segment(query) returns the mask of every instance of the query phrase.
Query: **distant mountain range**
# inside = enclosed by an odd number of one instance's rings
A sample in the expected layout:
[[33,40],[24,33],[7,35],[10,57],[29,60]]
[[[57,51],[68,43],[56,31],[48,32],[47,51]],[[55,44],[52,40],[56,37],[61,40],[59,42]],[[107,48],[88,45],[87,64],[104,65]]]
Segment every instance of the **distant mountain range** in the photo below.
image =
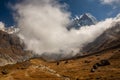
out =
[[94,25],[98,22],[96,18],[89,13],[85,13],[85,14],[78,16],[76,16],[76,17],[72,19],[71,24],[68,28],[69,29],[73,28],[78,29],[82,26],[87,26]]

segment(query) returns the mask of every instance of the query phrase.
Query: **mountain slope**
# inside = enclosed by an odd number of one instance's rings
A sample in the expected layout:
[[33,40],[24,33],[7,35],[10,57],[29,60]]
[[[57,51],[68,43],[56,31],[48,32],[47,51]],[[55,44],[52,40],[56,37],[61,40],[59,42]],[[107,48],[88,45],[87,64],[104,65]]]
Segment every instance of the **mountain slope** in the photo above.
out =
[[28,59],[33,56],[32,55],[30,52],[24,50],[24,44],[22,43],[21,42],[19,38],[15,35],[13,34],[9,34],[3,31],[0,31],[0,66],[2,66],[8,64],[13,64],[14,63],[23,61]]
[[[58,62],[47,62],[37,58],[38,59],[32,59],[28,61],[20,63],[15,64],[13,65],[9,65],[2,67],[0,67],[0,72],[6,71],[6,74],[0,73],[0,80],[11,80],[9,79],[16,80],[120,80],[120,46],[119,47],[114,49],[110,49],[104,52],[104,51],[99,53],[99,54],[87,56],[88,57],[73,59],[65,61],[60,61],[58,65]],[[91,69],[95,63],[97,63],[105,59],[107,59],[110,63],[110,65],[104,66],[102,66],[96,69],[95,72],[91,72]]]
[[[93,42],[87,45],[83,48],[83,52],[86,53],[87,56],[79,58],[73,58],[69,60],[65,60],[57,62],[47,62],[42,60],[38,58],[31,59],[24,62],[19,63],[11,65],[8,65],[0,67],[0,80],[120,80],[120,39],[120,23],[116,23],[114,26],[106,31]],[[17,60],[17,61],[26,59],[26,55],[28,58],[29,53],[24,53],[27,52],[23,50],[24,46],[25,45],[21,45],[18,39],[19,38],[14,35],[11,35],[4,32],[1,32],[0,41],[2,43],[0,43],[2,47],[0,49],[3,48],[4,51],[1,52],[3,52],[10,57],[7,58],[3,56],[4,57],[0,57],[3,58],[9,61],[11,57],[14,61]],[[103,60],[108,60],[110,63],[110,65],[102,66],[97,67],[92,73],[91,70],[95,64]],[[22,56],[22,58],[16,57],[16,55],[21,56]],[[93,55],[89,55],[87,54],[92,54],[95,53],[97,53]],[[7,53],[6,54],[4,49],[6,49]],[[17,52],[14,52],[14,48],[15,50]],[[22,50],[23,52],[23,53],[21,52]],[[3,55],[5,54],[0,54]],[[8,50],[10,51],[7,51]]]
[[114,48],[118,46],[120,46],[120,22],[114,24],[113,22],[113,27],[109,29],[99,36],[96,40],[91,43],[90,43],[84,47],[83,48],[82,52],[85,53],[89,54],[99,52],[107,49]]

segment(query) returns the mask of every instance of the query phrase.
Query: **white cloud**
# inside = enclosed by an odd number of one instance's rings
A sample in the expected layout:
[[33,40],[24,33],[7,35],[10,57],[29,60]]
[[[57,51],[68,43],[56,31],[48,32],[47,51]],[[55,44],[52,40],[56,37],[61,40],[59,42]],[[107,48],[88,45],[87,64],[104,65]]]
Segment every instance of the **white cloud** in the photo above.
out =
[[28,50],[31,50],[37,54],[42,55],[40,56],[46,55],[48,59],[48,57],[49,57],[53,59],[58,59],[72,57],[76,55],[78,53],[80,53],[80,50],[84,45],[93,41],[101,34],[107,29],[111,27],[111,23],[115,21],[115,20],[111,18],[104,21],[98,23],[98,24],[90,26],[86,26],[82,27],[78,30],[73,29],[70,31],[67,30],[66,27],[70,22],[70,18],[69,20],[70,15],[68,11],[63,10],[63,6],[56,2],[58,0],[24,0],[24,2],[16,5],[15,7],[17,12],[17,15],[19,15],[16,19],[16,20],[18,24],[17,24],[20,28],[21,31],[20,31],[19,35],[21,39],[25,42],[27,51]]
[[106,4],[110,5],[115,4],[120,4],[120,0],[100,0],[102,4]]
[[0,22],[0,30],[4,30],[5,26],[3,22]]

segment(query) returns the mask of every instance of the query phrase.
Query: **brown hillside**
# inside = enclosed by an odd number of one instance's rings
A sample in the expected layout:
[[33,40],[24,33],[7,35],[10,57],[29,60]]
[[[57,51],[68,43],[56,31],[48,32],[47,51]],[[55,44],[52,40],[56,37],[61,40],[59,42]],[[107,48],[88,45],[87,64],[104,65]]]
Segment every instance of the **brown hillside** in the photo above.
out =
[[[100,54],[93,55],[86,57],[72,60],[64,61],[59,62],[59,65],[58,62],[54,62],[50,63],[51,62],[46,62],[40,59],[32,59],[28,61],[20,63],[19,63],[12,65],[8,65],[0,68],[1,74],[0,72],[0,80],[34,80],[120,80],[120,48],[115,48],[117,49],[113,49],[99,53]],[[91,69],[95,63],[99,63],[99,62],[104,59],[107,59],[110,63],[110,65],[102,66],[98,67],[95,71],[96,72],[91,72]],[[6,74],[4,74],[1,72],[5,71],[6,69]]]
[[12,64],[18,62],[19,62],[29,59],[29,57],[30,57],[33,55],[29,52],[24,50],[24,46],[20,41],[20,40],[17,36],[13,34],[9,34],[5,32],[1,31],[0,32],[0,66],[2,66],[8,64]]

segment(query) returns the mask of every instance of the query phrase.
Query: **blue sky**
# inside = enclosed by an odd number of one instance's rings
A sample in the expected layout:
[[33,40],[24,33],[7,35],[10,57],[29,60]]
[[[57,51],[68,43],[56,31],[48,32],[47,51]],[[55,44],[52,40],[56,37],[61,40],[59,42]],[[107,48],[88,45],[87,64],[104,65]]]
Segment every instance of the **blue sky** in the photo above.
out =
[[[68,11],[70,11],[73,17],[76,15],[80,15],[84,13],[90,13],[94,16],[99,20],[104,20],[106,18],[111,17],[115,17],[119,12],[120,14],[120,0],[60,0],[60,1],[62,4],[65,3],[68,5]],[[12,17],[13,11],[9,8],[11,7],[7,4],[13,4],[18,0],[0,0],[0,21],[4,22],[6,25],[6,26],[10,26],[14,25],[14,21],[13,16]]]
[[84,13],[88,13],[87,12],[92,14],[94,16],[99,20],[102,20],[108,17],[113,17],[117,15],[120,11],[120,5],[119,7],[120,4],[112,3],[107,3],[103,4],[102,1],[103,0],[60,0],[63,2],[67,3],[69,6],[69,11],[72,12],[73,17],[75,15],[79,15]]

